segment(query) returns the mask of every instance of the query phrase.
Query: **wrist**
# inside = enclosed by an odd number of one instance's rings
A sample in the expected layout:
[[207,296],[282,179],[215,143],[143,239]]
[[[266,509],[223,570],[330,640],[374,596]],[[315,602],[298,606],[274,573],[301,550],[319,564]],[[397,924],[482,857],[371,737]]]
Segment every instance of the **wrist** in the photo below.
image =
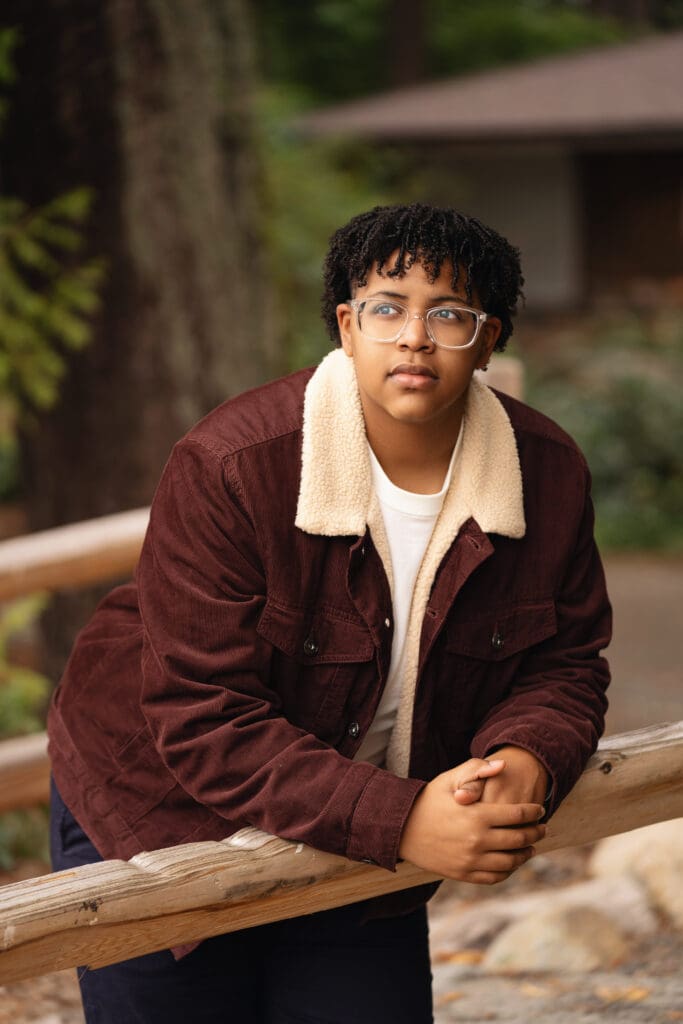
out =
[[537,756],[525,748],[509,744],[497,747],[487,752],[487,759],[493,756],[503,759],[506,763],[506,770],[510,770],[516,774],[520,772],[524,773],[533,789],[533,799],[537,802],[546,805],[551,793],[553,780],[545,766]]

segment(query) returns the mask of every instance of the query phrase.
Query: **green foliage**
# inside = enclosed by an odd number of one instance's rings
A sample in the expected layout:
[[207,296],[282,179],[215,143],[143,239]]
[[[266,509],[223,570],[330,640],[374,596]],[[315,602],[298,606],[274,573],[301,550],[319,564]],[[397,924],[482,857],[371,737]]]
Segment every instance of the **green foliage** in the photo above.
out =
[[613,20],[592,16],[570,5],[550,0],[480,0],[475,5],[466,0],[433,0],[428,27],[429,68],[433,77],[466,73],[497,65],[525,62],[536,58],[555,55],[595,45],[613,43],[625,37],[626,29]]
[[11,870],[20,860],[39,860],[49,865],[49,836],[47,807],[6,813],[0,817],[0,870]]
[[10,663],[9,647],[12,637],[35,622],[47,604],[47,595],[35,594],[0,607],[0,739],[37,731],[43,728],[42,714],[49,692],[49,682],[46,677],[28,668]]
[[66,369],[65,352],[83,348],[90,338],[89,318],[98,308],[98,287],[102,279],[103,267],[99,261],[78,262],[77,257],[83,245],[83,227],[92,203],[92,192],[79,187],[36,209],[30,209],[18,199],[0,197],[0,395],[11,395],[20,408],[48,409],[57,401],[59,385]]
[[382,85],[384,65],[380,46],[384,33],[383,19],[387,0],[302,0],[296,3],[284,3],[280,0],[253,0],[256,13],[253,19],[263,76],[271,83],[300,90],[300,100],[314,103],[329,98],[343,98],[368,92]]
[[[19,416],[27,410],[50,408],[57,401],[59,385],[66,369],[66,352],[83,348],[90,338],[90,318],[98,307],[98,291],[103,275],[103,264],[96,260],[83,260],[84,228],[92,206],[93,194],[88,188],[74,189],[33,210],[18,198],[0,196],[0,400],[12,405]],[[7,89],[14,79],[13,54],[19,38],[16,29],[0,29],[0,88]],[[4,449],[0,454],[1,470],[11,465]],[[6,108],[5,96],[0,99],[0,121]]]
[[264,220],[278,315],[278,337],[290,369],[317,362],[332,346],[320,319],[321,267],[331,233],[352,216],[379,203],[390,202],[396,193],[398,178],[404,180],[401,192],[403,199],[413,198],[411,182],[405,180],[403,159],[385,148],[380,152],[360,144],[297,140],[285,126],[290,121],[295,101],[281,90],[264,94],[261,100],[263,125],[262,150],[265,172],[268,215]]
[[[254,19],[263,73],[269,81],[286,86],[296,86],[309,104],[350,98],[390,87],[392,74],[391,37],[394,8],[390,0],[305,0],[287,5],[280,0],[253,0],[257,12]],[[423,60],[425,78],[458,75],[488,67],[571,51],[577,48],[614,42],[627,36],[629,30],[622,23],[593,14],[566,0],[433,0],[421,0],[425,36]]]
[[683,406],[680,400],[683,382],[683,313],[667,310],[654,317],[632,316],[594,324],[583,333],[565,332],[560,352],[551,359],[543,374],[531,382],[529,401],[564,426],[585,451],[592,472],[598,538],[604,547],[683,549],[683,450],[679,441],[683,435]]
[[[11,603],[0,606],[0,739],[36,732],[44,728],[43,713],[50,689],[48,679],[36,672],[10,662],[10,642],[14,636],[35,622],[47,604],[48,596],[44,594],[34,594]],[[37,858],[49,864],[48,844],[47,811],[43,808],[33,808],[0,815],[0,870],[10,870],[20,859]]]

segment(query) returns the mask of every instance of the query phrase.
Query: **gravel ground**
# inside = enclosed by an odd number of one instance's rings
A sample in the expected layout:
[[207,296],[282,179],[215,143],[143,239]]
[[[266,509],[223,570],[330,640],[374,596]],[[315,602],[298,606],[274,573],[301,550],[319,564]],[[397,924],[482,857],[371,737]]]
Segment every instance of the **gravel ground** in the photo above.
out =
[[[508,976],[485,973],[465,955],[456,955],[452,961],[434,962],[435,1024],[452,1024],[479,1021],[495,1021],[504,1024],[530,1024],[548,1021],[557,1024],[663,1024],[673,1021],[683,1021],[683,936],[664,928],[656,939],[644,942],[635,948],[627,961],[610,971],[570,974],[542,973]],[[470,959],[478,960],[476,953]]]
[[[683,1019],[683,934],[662,921],[655,937],[633,942],[628,957],[611,970],[585,973],[529,973],[510,975],[488,973],[481,968],[484,949],[457,950],[451,955],[442,942],[433,957],[435,1024],[495,1021],[501,1024],[598,1024],[665,1024]],[[504,891],[512,896],[552,888],[559,891],[563,886],[586,880],[586,866],[591,847],[560,851],[532,860],[501,886],[484,889],[445,882],[429,910],[434,927],[445,917],[451,916],[460,901],[499,899]]]

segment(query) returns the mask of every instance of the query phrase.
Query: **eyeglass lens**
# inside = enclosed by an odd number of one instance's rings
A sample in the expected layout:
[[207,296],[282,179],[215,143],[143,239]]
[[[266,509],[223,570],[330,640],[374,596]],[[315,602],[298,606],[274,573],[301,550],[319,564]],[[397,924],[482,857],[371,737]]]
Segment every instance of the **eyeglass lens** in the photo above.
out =
[[[477,330],[478,320],[476,314],[457,306],[445,305],[429,310],[426,319],[429,333],[437,344],[452,348],[465,347],[471,342]],[[359,305],[358,312],[359,326],[362,333],[371,339],[381,341],[392,341],[397,339],[406,327],[410,317],[409,309],[397,302],[382,300],[366,300]]]

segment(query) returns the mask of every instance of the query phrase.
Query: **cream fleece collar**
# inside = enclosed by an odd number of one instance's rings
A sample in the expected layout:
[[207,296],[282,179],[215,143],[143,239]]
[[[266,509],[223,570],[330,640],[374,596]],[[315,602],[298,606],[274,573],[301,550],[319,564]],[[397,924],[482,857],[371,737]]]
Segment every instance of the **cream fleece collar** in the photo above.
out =
[[[325,356],[307,385],[304,405],[301,483],[295,525],[307,533],[330,536],[363,535],[374,519],[372,479],[362,410],[353,361],[339,348]],[[447,533],[451,542],[464,522],[472,516],[483,532],[499,534],[516,539],[524,536],[525,526],[521,472],[514,433],[506,411],[491,390],[478,380],[473,378],[468,394],[458,472],[454,474],[440,518],[447,518]]]

